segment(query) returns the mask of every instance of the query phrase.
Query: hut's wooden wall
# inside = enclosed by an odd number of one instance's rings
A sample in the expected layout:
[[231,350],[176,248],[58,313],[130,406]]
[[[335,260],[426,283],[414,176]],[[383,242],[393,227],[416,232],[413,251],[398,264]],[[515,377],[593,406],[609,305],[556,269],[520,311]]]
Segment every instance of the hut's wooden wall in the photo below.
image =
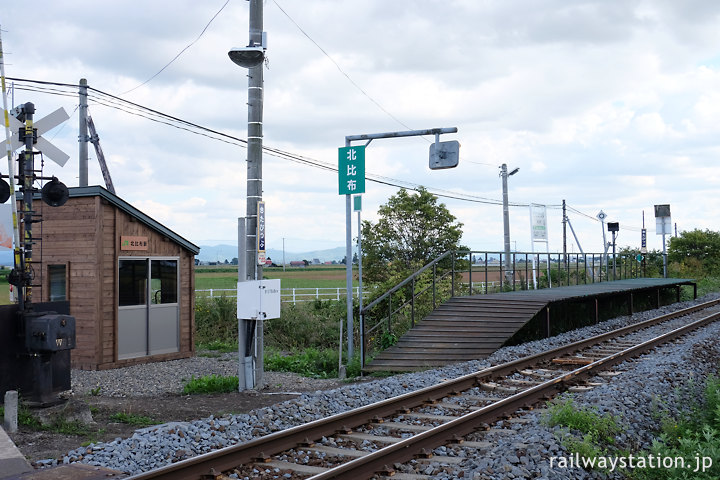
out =
[[[72,315],[76,318],[77,347],[72,351],[72,367],[87,369],[102,369],[134,364],[188,357],[194,354],[194,255],[171,239],[144,224],[99,196],[71,197],[63,207],[52,208],[39,201],[36,208],[44,220],[33,228],[33,236],[43,239],[35,248],[33,258],[37,287],[33,289],[33,299],[37,301],[49,301],[48,265],[65,265],[67,278],[66,287]],[[152,257],[156,256],[179,257],[180,352],[117,361],[118,286],[118,256]],[[142,236],[148,238],[148,251],[121,250],[121,236]]]

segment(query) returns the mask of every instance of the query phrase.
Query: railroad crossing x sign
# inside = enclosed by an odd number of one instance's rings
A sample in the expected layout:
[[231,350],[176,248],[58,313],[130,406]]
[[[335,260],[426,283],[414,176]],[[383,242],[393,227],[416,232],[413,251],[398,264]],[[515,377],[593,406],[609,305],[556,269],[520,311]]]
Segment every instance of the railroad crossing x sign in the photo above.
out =
[[[34,122],[33,126],[37,131],[37,140],[36,147],[46,156],[61,166],[64,166],[67,160],[71,157],[40,136],[69,119],[69,116],[64,108],[60,108],[55,111],[40,119]],[[9,122],[12,130],[11,145],[12,151],[16,150],[25,145],[19,140],[18,130],[26,125],[10,115]]]

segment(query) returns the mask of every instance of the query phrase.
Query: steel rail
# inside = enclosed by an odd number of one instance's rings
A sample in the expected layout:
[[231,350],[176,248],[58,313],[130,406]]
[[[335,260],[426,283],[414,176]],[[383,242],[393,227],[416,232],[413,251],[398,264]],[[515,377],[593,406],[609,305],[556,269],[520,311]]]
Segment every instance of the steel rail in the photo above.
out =
[[518,410],[532,405],[565,388],[565,385],[626,360],[637,356],[662,344],[673,340],[691,331],[715,321],[720,318],[720,311],[634,346],[615,353],[523,391],[455,419],[451,421],[343,464],[311,477],[306,480],[326,480],[340,478],[359,480],[370,478],[378,472],[388,470],[388,466],[397,463],[404,463],[416,457],[423,449],[431,450],[471,433],[484,423],[489,423]]
[[491,367],[434,385],[322,419],[293,427],[242,443],[210,452],[159,468],[131,476],[127,480],[159,480],[198,479],[205,475],[212,475],[245,464],[263,459],[269,456],[325,436],[331,436],[342,430],[348,430],[367,423],[376,417],[380,418],[392,415],[404,410],[416,407],[428,401],[436,401],[447,396],[472,388],[485,381],[506,375],[565,354],[569,354],[616,336],[627,334],[662,322],[720,304],[720,300],[715,300],[670,313],[589,338],[499,365]]

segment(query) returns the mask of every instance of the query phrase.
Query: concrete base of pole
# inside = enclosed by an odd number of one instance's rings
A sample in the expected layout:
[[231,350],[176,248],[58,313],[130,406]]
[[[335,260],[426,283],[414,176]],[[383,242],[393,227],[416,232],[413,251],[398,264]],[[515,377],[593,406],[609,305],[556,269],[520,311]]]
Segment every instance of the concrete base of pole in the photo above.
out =
[[238,389],[241,392],[246,389],[246,379],[245,375],[246,369],[245,362],[246,328],[246,321],[242,319],[238,319],[238,359],[239,357],[238,366],[238,378],[239,382]]
[[18,426],[18,392],[14,390],[10,390],[5,393],[4,398],[4,420],[3,425],[6,431],[13,433],[17,432]]
[[346,378],[346,368],[344,365],[340,365],[342,366],[339,366],[339,374],[338,378],[341,380],[347,379]]
[[249,390],[254,388],[255,384],[254,377],[254,364],[252,355],[244,358],[245,376],[245,389]]

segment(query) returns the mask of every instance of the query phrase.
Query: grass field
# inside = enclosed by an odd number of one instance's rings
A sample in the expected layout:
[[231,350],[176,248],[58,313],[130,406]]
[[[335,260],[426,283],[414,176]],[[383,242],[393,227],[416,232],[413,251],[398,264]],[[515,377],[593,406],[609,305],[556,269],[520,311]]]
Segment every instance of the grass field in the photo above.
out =
[[[345,287],[345,266],[324,266],[302,268],[286,268],[285,272],[280,268],[267,268],[263,271],[265,279],[281,279],[281,288],[332,288]],[[219,289],[235,289],[237,285],[237,267],[225,266],[198,266],[195,270],[196,290]],[[0,305],[10,304],[9,293],[9,287],[6,274],[0,269]],[[353,285],[357,287],[357,269],[354,269],[354,275]]]
[[[345,266],[324,266],[310,266],[303,268],[286,268],[285,272],[280,268],[264,268],[263,273],[266,279],[281,279],[281,288],[328,288],[345,287]],[[198,266],[195,270],[195,286],[196,290],[219,289],[235,289],[237,282],[237,268],[225,266]],[[357,269],[353,271],[353,284],[357,286]]]

